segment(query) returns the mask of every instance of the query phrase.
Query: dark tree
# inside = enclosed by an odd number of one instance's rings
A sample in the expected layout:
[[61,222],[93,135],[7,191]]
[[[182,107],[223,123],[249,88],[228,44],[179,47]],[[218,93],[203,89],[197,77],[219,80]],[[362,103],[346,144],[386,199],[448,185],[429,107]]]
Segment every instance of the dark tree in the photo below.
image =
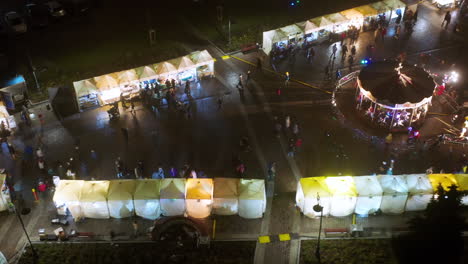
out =
[[410,263],[430,263],[459,264],[463,264],[463,257],[464,241],[462,235],[467,226],[463,214],[464,207],[461,203],[461,199],[464,193],[457,190],[457,186],[453,185],[449,187],[449,190],[444,190],[440,184],[438,189],[428,206],[423,215],[411,219],[409,223],[410,227],[410,233],[395,237],[392,242],[395,254],[399,262],[403,264]]

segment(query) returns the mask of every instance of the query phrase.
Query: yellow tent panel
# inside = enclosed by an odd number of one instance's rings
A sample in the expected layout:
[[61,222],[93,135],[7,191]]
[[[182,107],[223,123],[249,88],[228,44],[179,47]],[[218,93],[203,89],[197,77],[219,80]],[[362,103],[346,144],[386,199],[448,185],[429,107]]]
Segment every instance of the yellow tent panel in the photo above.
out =
[[335,196],[340,196],[355,197],[357,196],[357,192],[354,180],[351,176],[340,176],[338,177],[326,177],[325,181],[331,194]]
[[84,182],[83,180],[60,180],[60,182],[55,192],[53,199],[55,201],[64,202],[68,202],[79,201],[81,197],[81,192]]
[[184,179],[171,178],[161,179],[160,198],[163,199],[184,199],[185,197],[185,188],[186,180]]
[[302,178],[301,177],[300,182],[304,195],[305,198],[311,197],[316,198],[316,197],[318,193],[320,197],[330,197],[331,193],[326,182],[326,177],[310,177],[308,178]]
[[143,180],[135,180],[136,184],[134,196],[134,200],[148,200],[159,199],[160,195],[160,184],[161,184],[160,180],[156,179],[147,179]]
[[213,193],[214,198],[236,199],[237,199],[238,195],[238,191],[239,181],[241,180],[234,178],[215,178],[214,181],[214,195]]
[[210,199],[212,198],[213,188],[213,180],[211,179],[187,179],[186,186],[186,199]]
[[371,6],[369,5],[365,5],[357,7],[356,6],[355,10],[362,14],[364,17],[375,16],[379,14],[379,12]]
[[109,187],[109,181],[85,181],[81,190],[81,197],[80,201],[83,202],[89,202],[106,201]]
[[374,9],[380,14],[385,13],[392,10],[392,8],[381,1],[382,2],[378,2],[370,4],[370,6]]
[[133,195],[135,191],[135,187],[136,183],[135,180],[111,180],[109,185],[108,198],[109,201],[114,200],[118,201],[123,200],[133,200]]
[[458,183],[459,189],[459,190],[464,191],[468,191],[468,174],[457,174],[455,175]]
[[433,188],[434,191],[436,191],[440,183],[444,189],[447,191],[452,184],[458,185],[457,181],[454,175],[452,174],[430,174],[429,177],[429,179]]
[[263,200],[265,195],[265,185],[264,180],[252,179],[246,180],[248,179],[242,179],[240,180],[239,189],[239,199],[248,200]]
[[341,14],[347,18],[352,20],[357,19],[361,19],[365,16],[356,9],[349,9],[341,12],[339,13]]

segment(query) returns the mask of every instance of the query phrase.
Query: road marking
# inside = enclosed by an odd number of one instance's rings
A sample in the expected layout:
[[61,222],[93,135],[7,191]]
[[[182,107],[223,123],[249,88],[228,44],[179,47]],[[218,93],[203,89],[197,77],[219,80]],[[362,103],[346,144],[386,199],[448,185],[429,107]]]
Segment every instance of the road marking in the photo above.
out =
[[260,244],[270,243],[271,241],[269,236],[260,236],[259,235],[258,240]]
[[279,234],[279,240],[282,241],[287,241],[291,240],[291,236],[287,233],[285,234]]
[[229,55],[225,55],[221,57],[223,60],[229,59],[232,57]]

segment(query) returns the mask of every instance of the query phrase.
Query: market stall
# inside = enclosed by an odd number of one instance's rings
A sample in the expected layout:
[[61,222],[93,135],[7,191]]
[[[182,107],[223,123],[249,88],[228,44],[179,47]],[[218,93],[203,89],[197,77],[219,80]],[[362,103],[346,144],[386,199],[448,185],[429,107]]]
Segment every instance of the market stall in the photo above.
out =
[[134,202],[135,211],[136,215],[147,219],[154,220],[160,217],[161,213],[160,198],[160,190],[161,180],[157,179],[146,179],[144,180],[135,180],[135,191],[133,196]]
[[404,177],[395,175],[378,175],[379,179],[383,192],[382,203],[380,208],[383,213],[390,214],[400,214],[404,212],[405,208],[406,201],[408,197],[408,188]]
[[121,93],[118,81],[118,76],[114,73],[96,77],[94,77],[95,84],[96,82],[96,87],[99,89],[101,101],[105,104],[108,104],[119,100],[120,99],[120,95]]
[[80,110],[83,110],[98,106],[99,106],[100,102],[99,101],[99,89],[97,88],[95,83],[93,79],[89,79],[80,81],[73,83],[78,104]]
[[135,97],[139,96],[140,86],[140,82],[137,75],[136,71],[133,69],[131,70],[127,70],[116,73],[116,74],[118,78],[118,83],[120,87],[121,96],[123,96],[126,100],[130,100]]
[[408,188],[409,196],[406,205],[405,211],[421,211],[426,209],[432,197],[433,190],[431,184],[427,175],[425,174],[413,174],[409,175],[405,175]]
[[332,30],[331,28],[332,33],[340,33],[348,30],[351,25],[351,20],[339,13],[334,13],[332,14],[331,14],[324,16],[325,18],[333,23]]
[[330,215],[337,217],[341,217],[351,215],[355,211],[357,196],[357,192],[353,177],[349,176],[339,176],[335,177],[327,177],[325,181],[331,194],[331,204]]
[[54,203],[57,209],[57,213],[60,215],[67,215],[69,212],[75,220],[80,219],[84,217],[82,208],[80,202],[81,198],[82,188],[85,182],[81,180],[61,180],[56,188],[53,198]]
[[437,7],[441,9],[446,9],[451,8],[455,6],[459,6],[461,0],[432,0],[432,3]]
[[160,199],[162,214],[165,216],[174,216],[183,215],[186,209],[185,204],[185,190],[186,180],[184,179],[171,178],[161,179]]
[[307,41],[317,40],[322,39],[328,38],[330,33],[333,29],[333,27],[334,23],[323,16],[322,17],[318,17],[316,18],[310,19],[311,22],[317,26],[317,27],[316,31],[309,36],[307,37]]
[[377,26],[379,12],[370,5],[365,5],[357,7],[353,9],[358,12],[363,16],[361,21],[356,19],[356,24],[360,22],[364,30],[367,30],[376,28],[376,24]]
[[0,212],[8,210],[8,206],[11,201],[9,189],[7,185],[6,184],[6,174],[0,174]]
[[105,219],[109,218],[109,211],[107,203],[107,197],[109,186],[109,181],[85,181],[81,189],[81,193],[79,201],[82,208],[83,216],[87,218],[100,219]]
[[271,54],[269,53],[273,50],[280,49],[285,49],[286,46],[288,42],[288,36],[282,30],[278,29],[274,30],[272,30],[265,32],[263,32],[263,47],[262,45],[263,51],[267,54]]
[[449,190],[449,187],[453,185],[458,185],[456,178],[453,174],[430,174],[429,177],[430,182],[432,186],[434,193],[436,193],[439,186],[440,185],[442,186],[445,191]]
[[353,178],[355,183],[357,194],[357,198],[355,210],[355,213],[362,216],[367,216],[367,215],[376,213],[380,208],[382,200],[383,191],[379,181],[376,176],[357,176]]
[[202,50],[204,51],[199,51],[193,52],[187,56],[194,62],[196,68],[197,78],[198,79],[205,77],[214,77],[214,64],[215,60],[214,59],[207,50]]
[[186,184],[186,195],[185,199],[187,214],[192,217],[197,218],[205,218],[210,216],[213,204],[213,179],[203,179],[199,178],[197,179],[187,179]]
[[384,61],[372,63],[361,70],[357,79],[357,109],[375,125],[392,129],[404,128],[417,125],[419,121],[424,119],[429,107],[436,84],[431,76],[424,69],[411,65],[390,61]]
[[[468,174],[456,174],[456,180],[458,184],[460,192],[461,191],[468,191]],[[463,196],[461,201],[463,205],[467,206],[468,204],[468,194],[467,194]]]
[[184,56],[178,58],[171,61],[176,68],[178,72],[177,75],[177,79],[179,82],[194,81],[197,79],[197,74],[195,64],[189,57],[190,56]]
[[323,215],[325,216],[329,215],[332,201],[331,200],[331,194],[326,183],[326,177],[311,177],[309,178],[301,178],[298,184],[296,195],[296,204],[304,215],[311,218],[320,216],[320,213],[313,210],[313,207],[318,204],[323,207]]
[[136,184],[134,180],[111,180],[109,186],[108,197],[107,195],[108,202],[108,206],[110,217],[117,218],[123,218],[130,217],[135,215],[135,211],[133,199],[133,195],[135,191],[135,184]]
[[261,218],[266,208],[265,180],[251,179],[241,179],[239,183],[239,216],[244,218],[251,219]]
[[213,210],[214,214],[221,215],[234,215],[238,213],[238,188],[240,180],[235,178],[215,178],[214,181],[213,206]]
[[399,22],[398,20],[402,21],[403,16],[405,13],[406,4],[403,2],[399,0],[383,0],[382,2],[386,5],[391,9],[389,17],[390,17],[390,23],[392,20],[396,20],[397,24]]

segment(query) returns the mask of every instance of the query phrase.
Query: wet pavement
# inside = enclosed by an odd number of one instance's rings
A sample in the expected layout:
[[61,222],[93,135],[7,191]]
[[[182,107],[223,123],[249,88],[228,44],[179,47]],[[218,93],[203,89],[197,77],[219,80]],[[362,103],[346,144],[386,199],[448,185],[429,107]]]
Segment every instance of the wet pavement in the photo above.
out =
[[[297,180],[303,177],[338,175],[368,175],[375,172],[382,161],[387,159],[381,139],[374,141],[351,122],[340,120],[331,104],[332,81],[324,81],[323,69],[328,62],[330,49],[328,43],[316,47],[316,59],[309,65],[304,58],[298,57],[294,65],[284,63],[278,66],[278,72],[291,71],[292,78],[305,82],[311,86],[293,82],[277,96],[276,89],[284,85],[283,77],[268,71],[268,59],[264,60],[265,71],[258,71],[242,60],[254,62],[259,54],[234,54],[239,58],[221,59],[223,53],[213,46],[207,48],[217,60],[215,66],[216,78],[201,81],[194,90],[191,117],[164,108],[156,114],[138,102],[135,116],[121,108],[121,119],[110,122],[105,107],[90,110],[59,121],[42,105],[34,109],[36,116],[40,113],[44,114],[45,124],[42,129],[36,118],[31,128],[21,125],[12,141],[19,152],[26,146],[35,147],[42,139],[47,164],[53,166],[56,161],[64,162],[71,157],[78,161],[78,179],[116,179],[114,160],[120,156],[131,171],[139,159],[145,163],[145,176],[149,177],[156,166],[162,165],[167,172],[171,165],[180,168],[187,162],[210,177],[236,177],[232,162],[233,156],[239,156],[247,165],[246,178],[265,178],[268,162],[277,161],[277,175],[273,183],[267,186],[269,207],[263,219],[249,220],[234,216],[225,217],[215,216],[206,224],[211,226],[216,218],[216,239],[256,239],[259,235],[289,233],[317,236],[318,221],[304,217],[297,210],[294,204]],[[431,52],[434,69],[441,68],[440,59],[465,67],[459,54],[460,39],[449,30],[441,30],[442,12],[425,3],[421,8],[418,22],[412,34],[399,40],[393,39],[390,31],[384,42],[376,44],[376,58],[389,58],[406,51],[411,62],[417,63],[418,53]],[[40,202],[34,202],[30,190],[35,186],[39,172],[33,161],[14,160],[4,151],[1,155],[0,164],[7,169],[17,186],[22,188],[24,206],[33,208],[31,214],[25,217],[25,224],[34,241],[38,239],[37,229],[44,228],[50,233],[55,227],[49,221],[56,216],[51,200],[52,194],[42,195]],[[71,224],[66,230],[74,229],[84,232],[94,232],[102,239],[110,239],[109,232],[113,230],[127,240],[132,230],[131,219],[87,220]],[[426,154],[411,156],[404,154],[396,158],[394,174],[423,172],[435,161],[443,169],[447,161],[460,153],[450,154],[447,146],[441,149],[435,159],[428,159]],[[0,216],[0,249],[10,259],[25,243],[14,215],[5,213]],[[298,244],[294,241],[258,245],[255,259],[256,263],[292,263]],[[275,117],[283,123],[287,115],[298,122],[303,145],[294,158],[287,157],[289,132],[277,137],[274,132]],[[389,230],[393,227],[404,227],[412,214],[405,213],[399,216],[374,216],[356,219],[366,227],[376,227]],[[348,228],[352,221],[352,216],[341,218],[328,217],[324,221],[324,228]],[[251,80],[242,95],[235,87],[239,73],[245,73],[249,69],[253,71]],[[361,33],[358,43],[358,58],[364,58],[365,48],[373,39],[373,32]],[[252,148],[250,152],[239,152],[239,138],[248,135]],[[138,219],[141,232],[139,240],[148,239],[145,229],[152,225],[152,221]],[[344,75],[349,65],[339,62],[339,53],[334,68],[343,68]],[[120,128],[127,128],[129,132],[128,144],[124,139]],[[337,158],[336,146],[342,149],[347,158]],[[99,160],[94,163],[90,154],[91,149],[96,151]],[[218,111],[217,100],[222,96],[224,104]],[[440,122],[432,119],[433,127],[440,126]],[[182,100],[187,100],[180,90],[178,94]],[[74,148],[79,141],[79,150]]]

